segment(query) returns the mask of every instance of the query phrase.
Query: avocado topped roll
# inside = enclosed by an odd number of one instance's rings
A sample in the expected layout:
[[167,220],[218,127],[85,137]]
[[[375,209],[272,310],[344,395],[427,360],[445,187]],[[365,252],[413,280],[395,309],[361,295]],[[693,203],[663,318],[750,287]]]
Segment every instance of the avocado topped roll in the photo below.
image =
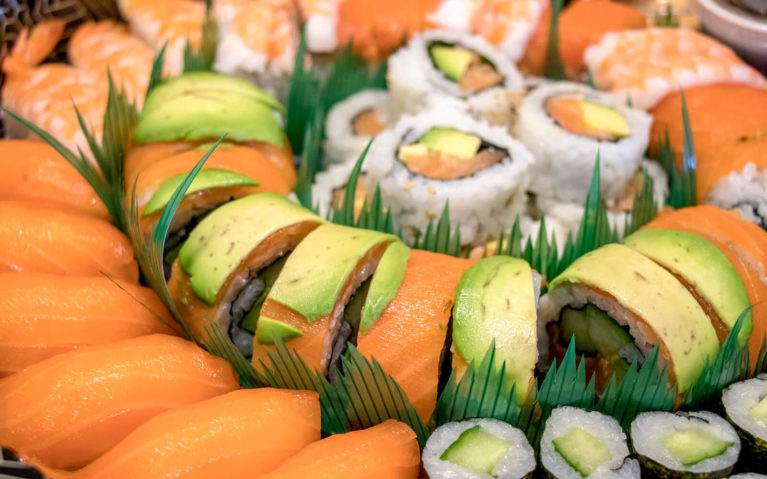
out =
[[743,443],[744,452],[743,457],[747,464],[763,467],[765,459],[767,459],[767,376],[762,375],[756,378],[733,384],[726,389],[722,396],[722,402],[727,419],[734,425]]
[[[743,281],[725,255],[706,239],[692,233],[676,230],[645,229],[635,233],[624,239],[623,243],[627,246],[649,258],[671,273],[689,291],[709,317],[721,344],[725,341],[740,315],[748,310],[750,303]],[[745,317],[738,338],[741,345],[747,345],[753,326],[752,315],[749,311]]]
[[612,417],[596,412],[566,406],[554,409],[546,422],[540,446],[540,453],[542,465],[548,476],[559,479],[602,478],[631,479],[640,477],[640,467],[635,459],[631,459],[626,436],[619,423]]
[[515,384],[518,400],[525,401],[534,380],[533,375],[538,356],[537,343],[537,302],[540,292],[541,275],[535,274],[524,260],[502,256],[495,256],[480,260],[463,274],[457,287],[452,326],[452,364],[461,377],[470,363],[479,364],[489,349],[494,346],[498,367],[505,362],[505,372],[511,384]]
[[299,354],[310,368],[315,368],[324,374],[329,372],[334,359],[338,359],[345,349],[347,341],[354,342],[361,318],[345,318],[345,308],[357,291],[375,272],[380,260],[391,244],[398,241],[395,236],[372,231],[329,224],[324,224],[305,237],[288,258],[268,293],[260,311],[253,346],[253,361],[256,368],[260,367],[260,361],[268,361],[267,349],[273,347],[277,339]]
[[694,477],[703,479],[727,477],[737,462],[742,447],[736,432],[730,424],[720,416],[710,412],[646,412],[639,415],[631,424],[630,433],[633,448],[639,457],[643,473],[649,477],[680,478]]
[[644,112],[616,104],[609,96],[579,84],[563,82],[539,86],[522,101],[515,130],[517,138],[530,150],[536,161],[534,166],[535,174],[530,188],[537,194],[561,201],[583,203],[586,198],[595,162],[598,154],[601,162],[602,194],[606,201],[611,201],[619,197],[636,172],[648,144],[652,118]]
[[452,223],[461,225],[461,239],[464,244],[475,244],[496,236],[511,226],[516,216],[525,206],[528,172],[533,160],[525,148],[509,136],[504,129],[477,121],[456,102],[444,102],[415,116],[405,116],[393,128],[385,130],[373,143],[368,160],[368,191],[377,184],[381,187],[384,203],[390,208],[397,227],[403,228],[405,235],[412,238],[425,232],[430,220],[438,216],[449,199]]
[[487,478],[510,479],[519,479],[531,477],[536,465],[534,452],[523,432],[507,423],[493,419],[471,419],[466,421],[449,423],[441,426],[434,431],[427,442],[423,452],[423,466],[430,479],[482,479]]
[[325,134],[326,138],[324,148],[326,164],[335,164],[356,161],[371,140],[385,129],[389,122],[390,118],[388,102],[390,94],[385,90],[367,89],[356,93],[336,104],[329,110],[325,125]]
[[168,288],[177,307],[196,337],[206,338],[205,321],[210,319],[223,330],[246,357],[251,357],[253,338],[261,305],[285,262],[283,258],[291,251],[312,231],[324,223],[320,218],[280,195],[265,193],[249,196],[227,203],[206,216],[192,231],[181,247],[173,266]]
[[650,259],[626,246],[610,244],[582,256],[551,282],[549,292],[541,300],[539,311],[539,348],[549,361],[555,357],[563,355],[570,340],[574,337],[577,352],[586,358],[587,373],[596,372],[597,389],[602,391],[614,373],[620,379],[634,359],[641,365],[656,343],[660,348],[660,366],[667,365],[670,381],[677,386],[679,394],[684,393],[697,378],[707,361],[712,361],[719,349],[719,340],[710,319],[690,292],[674,275]]
[[492,123],[510,127],[512,122],[513,103],[524,90],[523,80],[515,65],[480,37],[454,32],[433,30],[414,37],[409,44],[391,56],[388,63],[388,78],[392,101],[392,110],[395,116],[418,113],[431,101],[447,96],[474,104],[474,111],[479,117]]

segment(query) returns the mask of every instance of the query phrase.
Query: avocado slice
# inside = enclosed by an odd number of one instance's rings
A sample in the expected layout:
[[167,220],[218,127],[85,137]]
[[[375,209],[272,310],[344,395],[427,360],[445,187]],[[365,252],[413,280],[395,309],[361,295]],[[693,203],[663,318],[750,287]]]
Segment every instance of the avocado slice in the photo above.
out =
[[675,458],[686,467],[693,466],[705,460],[719,456],[735,443],[722,440],[708,431],[698,427],[692,427],[684,430],[673,432],[661,439],[661,443],[671,454]]
[[579,351],[590,354],[599,354],[603,356],[617,355],[624,347],[633,343],[631,336],[616,322],[605,313],[594,305],[589,304],[584,308],[576,310],[568,307],[562,310],[560,327],[562,338],[566,341],[575,336],[576,347]]
[[[218,169],[202,169],[197,175],[189,187],[186,194],[190,194],[199,191],[213,188],[237,186],[259,186],[258,182],[242,174],[226,170]],[[170,199],[178,186],[183,182],[188,174],[180,174],[170,177],[161,183],[145,206],[143,217],[163,209]]]
[[590,128],[608,133],[616,140],[628,137],[631,133],[631,129],[623,116],[614,108],[584,99],[581,102],[581,109],[584,123]]
[[450,79],[457,82],[461,79],[470,65],[473,57],[473,53],[466,49],[458,47],[446,45],[435,45],[430,48],[430,53],[435,66],[446,76]]
[[482,140],[479,136],[462,132],[453,128],[433,127],[421,136],[419,143],[426,146],[431,151],[435,151],[456,156],[460,158],[471,158],[477,154],[482,144]]
[[[623,240],[624,244],[654,261],[680,277],[711,305],[716,314],[728,328],[732,328],[743,311],[747,310],[750,304],[746,288],[740,276],[724,254],[715,246],[704,238],[695,234],[683,231],[660,229],[647,229],[636,232]],[[742,346],[748,342],[753,326],[753,318],[750,311],[744,320],[738,339]]]
[[310,221],[321,225],[322,219],[283,196],[271,193],[259,193],[235,200],[216,209],[203,219],[193,230],[179,252],[180,267],[190,276],[190,286],[197,295],[208,304],[213,304],[222,285],[246,255],[274,232],[282,228],[301,222]]
[[284,144],[284,131],[274,114],[283,112],[284,108],[273,98],[250,83],[240,79],[210,72],[194,72],[171,78],[157,86],[147,98],[134,130],[134,142],[141,143],[163,141],[216,139],[226,135],[228,139],[236,141],[264,141],[282,148]]
[[474,473],[491,475],[498,461],[506,455],[511,446],[510,442],[486,431],[482,426],[478,425],[464,431],[440,456],[441,460],[450,462]]
[[765,425],[767,425],[767,397],[765,397],[755,406],[749,410],[749,414],[756,420],[760,422]]
[[584,429],[577,427],[573,427],[567,431],[564,435],[557,438],[552,441],[555,451],[574,469],[583,477],[588,477],[602,465],[612,459],[611,453],[608,447],[599,439]]
[[280,275],[272,288],[268,298],[294,310],[311,323],[331,313],[345,282],[360,260],[372,248],[384,242],[389,243],[399,241],[396,236],[373,231],[330,224],[324,224],[311,233],[301,242],[288,259]]
[[674,276],[650,259],[626,246],[618,244],[609,244],[582,256],[551,282],[549,293],[555,299],[573,285],[582,285],[598,292],[619,303],[636,316],[660,338],[671,358],[679,392],[683,393],[697,378],[707,360],[712,361],[719,349],[719,342],[715,331],[708,317],[692,295]]
[[303,336],[303,332],[293,326],[277,320],[261,316],[259,321],[256,339],[259,344],[274,345],[277,339],[284,343],[292,339]]
[[405,272],[410,255],[410,249],[401,242],[395,242],[390,245],[382,257],[374,274],[363,309],[360,325],[360,331],[365,331],[373,325],[382,312],[395,296],[404,278]]
[[456,289],[456,298],[453,313],[453,343],[457,354],[468,364],[472,362],[479,363],[494,342],[499,367],[505,360],[506,375],[516,386],[517,397],[523,401],[526,397],[537,359],[537,315],[532,271],[524,260],[503,256],[495,256],[480,260],[464,272]]

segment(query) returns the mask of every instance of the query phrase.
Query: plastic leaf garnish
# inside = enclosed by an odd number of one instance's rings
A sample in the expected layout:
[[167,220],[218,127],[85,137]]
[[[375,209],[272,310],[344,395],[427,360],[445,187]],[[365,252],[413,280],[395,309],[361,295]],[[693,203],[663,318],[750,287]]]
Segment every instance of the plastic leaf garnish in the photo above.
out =
[[347,352],[342,358],[342,373],[336,376],[336,386],[340,394],[348,398],[347,411],[347,426],[351,429],[363,429],[380,423],[388,419],[396,419],[410,426],[417,435],[419,444],[423,448],[428,435],[428,430],[423,422],[419,417],[403,390],[391,376],[385,372],[381,366],[375,359],[369,360],[357,350],[355,346],[349,344]]
[[183,53],[183,72],[187,73],[199,71],[212,71],[213,64],[215,60],[218,38],[218,29],[216,21],[213,17],[210,2],[207,2],[205,18],[202,24],[200,46],[196,48],[192,46],[187,41]]
[[650,410],[668,411],[673,408],[676,396],[676,387],[670,387],[666,368],[661,369],[658,367],[659,347],[657,344],[647,357],[640,369],[636,360],[632,362],[622,380],[618,380],[615,375],[612,376],[597,404],[595,410],[614,417],[624,428],[628,427],[638,414]]
[[559,45],[559,18],[564,4],[564,0],[552,0],[551,13],[547,43],[544,71],[545,78],[556,80],[566,80],[567,76],[562,62]]
[[362,165],[367,155],[373,140],[371,140],[360,155],[351,171],[347,182],[343,201],[340,206],[333,206],[329,214],[329,219],[334,223],[346,226],[356,226],[355,215],[355,204],[357,187]]
[[322,95],[322,105],[325,113],[335,104],[355,93],[368,88],[386,88],[386,62],[373,71],[369,68],[354,54],[352,42],[349,42],[341,54],[335,57],[331,71],[324,85]]
[[137,117],[135,106],[128,101],[126,95],[117,89],[110,74],[108,73],[109,90],[103,125],[103,138],[100,144],[92,130],[88,127],[76,106],[74,107],[95,164],[81,151],[75,154],[50,134],[34,124],[20,117],[0,106],[1,110],[26,127],[55,149],[67,162],[71,164],[93,189],[107,208],[116,226],[121,229],[125,229],[122,204],[123,192],[123,174],[124,152]]
[[626,218],[623,235],[624,237],[631,234],[654,219],[658,213],[658,206],[655,200],[655,187],[653,179],[645,169],[643,175],[643,184],[642,189],[635,197],[632,209]]
[[153,60],[152,67],[146,92],[144,97],[148,98],[153,89],[162,82],[163,71],[165,54],[166,54],[167,42],[165,42]]
[[314,110],[312,118],[306,125],[302,142],[303,148],[301,155],[297,182],[294,191],[300,204],[306,208],[316,211],[312,202],[312,185],[315,176],[322,166],[322,135],[324,124],[324,116],[319,108]]
[[761,374],[767,373],[767,338],[764,338],[753,370],[752,372],[752,376],[755,377]]
[[723,389],[732,383],[747,376],[750,367],[749,360],[748,347],[740,345],[738,338],[743,322],[752,309],[750,307],[742,312],[725,341],[721,346],[713,361],[707,361],[698,378],[686,392],[684,398],[684,407],[695,408],[701,408],[718,399],[719,395]]
[[436,228],[432,219],[428,224],[426,232],[421,236],[417,237],[413,247],[417,249],[459,257],[461,252],[460,249],[460,225],[456,225],[454,231],[450,222],[449,203],[448,201],[444,207],[436,226]]
[[667,204],[676,209],[697,205],[696,176],[696,163],[693,138],[685,97],[682,91],[681,95],[682,103],[683,135],[684,140],[681,171],[677,167],[675,160],[675,155],[670,145],[668,131],[658,149],[657,159],[666,171],[670,179],[670,186]]
[[372,199],[369,203],[366,199],[363,203],[359,217],[355,225],[360,228],[378,231],[389,234],[397,234],[394,229],[390,211],[383,205],[381,194],[380,187],[376,186]]
[[[294,152],[301,153],[303,149],[306,131],[313,112],[319,110],[320,102],[320,82],[312,70],[306,68],[307,54],[306,39],[304,34],[302,34],[295,58],[293,73],[291,77],[287,103],[286,121],[285,130]],[[321,137],[315,140],[320,141]]]

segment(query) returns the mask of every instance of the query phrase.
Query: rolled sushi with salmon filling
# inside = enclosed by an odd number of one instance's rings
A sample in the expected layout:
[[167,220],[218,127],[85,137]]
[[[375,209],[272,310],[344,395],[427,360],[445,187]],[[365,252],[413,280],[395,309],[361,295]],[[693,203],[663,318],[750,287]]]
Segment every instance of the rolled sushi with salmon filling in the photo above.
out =
[[373,138],[384,130],[389,122],[390,117],[388,103],[390,94],[385,90],[367,89],[354,94],[333,106],[328,113],[325,126],[325,134],[326,138],[324,148],[326,165],[355,161]]
[[548,360],[563,356],[570,341],[574,337],[576,352],[584,357],[588,375],[595,371],[597,389],[602,391],[614,374],[620,380],[634,360],[640,367],[655,345],[659,345],[659,365],[668,367],[669,379],[680,394],[686,391],[699,375],[707,361],[712,361],[720,348],[716,331],[709,317],[687,288],[670,272],[650,259],[626,246],[611,243],[582,256],[551,282],[548,294],[542,298],[539,310],[539,348]]
[[648,143],[652,118],[643,112],[616,103],[608,96],[585,86],[572,83],[556,83],[538,87],[522,102],[515,134],[535,157],[534,172],[531,188],[538,195],[551,197],[563,201],[582,203],[586,198],[596,158],[600,158],[603,197],[608,201],[620,197],[638,169]]
[[524,433],[520,430],[504,422],[493,419],[472,419],[465,421],[445,424],[434,431],[427,442],[422,455],[423,466],[430,479],[471,479],[489,477],[504,479],[519,479],[531,477],[536,465],[535,454]]
[[731,385],[722,393],[722,402],[727,419],[734,425],[742,441],[743,447],[743,457],[747,464],[757,467],[763,467],[764,461],[767,456],[767,376],[761,376]]
[[195,336],[205,342],[208,338],[206,327],[209,320],[227,335],[247,359],[251,357],[256,324],[262,304],[285,263],[286,256],[311,232],[323,223],[320,218],[282,196],[270,193],[263,193],[234,200],[216,209],[197,224],[179,250],[178,257],[174,262],[169,282],[169,289],[177,307]]
[[541,462],[548,476],[558,479],[603,478],[640,478],[640,469],[638,462],[631,458],[626,436],[619,423],[612,417],[596,412],[565,406],[553,410],[546,422],[540,446]]
[[419,113],[431,100],[438,101],[441,95],[467,101],[473,105],[474,114],[492,123],[511,127],[509,116],[516,96],[524,91],[523,79],[513,63],[480,37],[452,32],[435,30],[426,32],[413,38],[409,44],[390,57],[388,64],[388,77],[394,115]]
[[685,478],[689,477],[716,478],[727,477],[737,462],[741,449],[741,443],[735,430],[725,419],[711,412],[701,411],[699,412],[646,412],[639,415],[631,424],[630,433],[633,448],[639,457],[643,474],[652,477]]
[[[343,205],[348,185],[351,172],[355,166],[355,162],[347,162],[332,166],[316,175],[314,183],[312,186],[313,198],[313,202],[318,206],[320,215],[326,217],[335,208],[339,208]],[[359,216],[367,197],[367,187],[366,183],[367,175],[367,169],[364,164],[358,177],[355,193],[354,205],[355,219]]]
[[475,244],[494,237],[511,226],[515,218],[525,207],[529,171],[534,160],[526,148],[509,136],[504,128],[491,126],[476,120],[455,102],[444,102],[415,116],[405,116],[395,126],[378,136],[371,149],[368,162],[368,192],[376,185],[380,186],[384,202],[391,210],[392,216],[407,236],[412,237],[425,232],[430,221],[441,213],[449,199],[452,224],[460,224],[461,241],[465,244]]

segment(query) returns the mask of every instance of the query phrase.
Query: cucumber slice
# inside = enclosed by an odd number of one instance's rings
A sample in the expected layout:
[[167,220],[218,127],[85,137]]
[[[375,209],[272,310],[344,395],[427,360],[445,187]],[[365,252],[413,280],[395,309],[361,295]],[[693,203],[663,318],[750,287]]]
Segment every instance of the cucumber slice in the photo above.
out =
[[591,354],[598,353],[605,357],[618,354],[624,346],[634,343],[631,336],[616,322],[606,313],[589,303],[586,307],[578,310],[566,308],[562,311],[560,324],[562,336],[567,342],[575,334],[576,347],[580,352]]
[[695,427],[686,429],[669,434],[661,439],[661,443],[671,454],[675,458],[685,466],[688,467],[693,466],[705,460],[719,456],[735,443],[722,440],[711,433],[701,428]]
[[463,432],[440,456],[441,460],[450,462],[475,473],[482,473],[491,475],[496,463],[506,455],[511,445],[509,442],[494,435],[478,425]]
[[767,425],[767,397],[765,397],[755,406],[750,409],[749,413],[755,420],[760,422],[764,425]]
[[610,450],[603,442],[584,429],[575,426],[567,431],[564,435],[557,438],[552,441],[555,451],[575,470],[584,477],[588,477],[590,475],[603,464],[611,460],[612,456]]

